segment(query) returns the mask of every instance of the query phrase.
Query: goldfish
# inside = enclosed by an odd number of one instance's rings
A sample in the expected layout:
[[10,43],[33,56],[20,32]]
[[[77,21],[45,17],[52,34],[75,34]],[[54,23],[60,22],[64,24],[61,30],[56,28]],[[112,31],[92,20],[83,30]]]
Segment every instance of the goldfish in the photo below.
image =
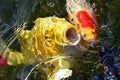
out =
[[77,26],[77,28],[79,31],[83,39],[88,42],[91,42],[95,40],[97,35],[98,29],[98,27],[99,29],[98,24],[96,20],[95,13],[93,11],[91,5],[90,7],[90,3],[89,3],[85,0],[66,0],[66,9],[68,13],[70,19],[69,20],[69,21]]

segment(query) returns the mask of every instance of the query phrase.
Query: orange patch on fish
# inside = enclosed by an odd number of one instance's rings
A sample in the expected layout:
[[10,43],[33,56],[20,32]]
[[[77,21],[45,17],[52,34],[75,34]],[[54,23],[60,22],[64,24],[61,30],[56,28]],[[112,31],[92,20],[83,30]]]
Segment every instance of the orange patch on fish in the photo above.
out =
[[86,11],[80,11],[76,14],[76,18],[77,17],[79,22],[80,22],[82,27],[85,28],[90,27],[88,28],[95,29],[94,26],[95,22],[93,20],[88,14]]

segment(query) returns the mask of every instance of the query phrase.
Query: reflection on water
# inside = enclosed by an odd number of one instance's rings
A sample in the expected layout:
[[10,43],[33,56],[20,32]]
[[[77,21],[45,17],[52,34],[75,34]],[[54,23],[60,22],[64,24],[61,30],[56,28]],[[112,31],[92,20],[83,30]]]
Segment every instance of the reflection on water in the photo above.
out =
[[[45,17],[55,15],[59,17],[66,17],[67,15],[65,8],[65,0],[1,0],[0,3],[0,51],[1,53],[0,54],[5,51],[6,48],[9,47],[14,50],[20,51],[20,46],[17,39],[17,35],[16,31],[18,27],[23,27],[24,23],[26,23],[25,27],[23,28],[27,29],[31,29],[33,26],[34,25],[33,22],[36,18],[41,17]],[[120,14],[119,16],[120,10],[120,0],[89,0],[93,6],[94,10],[97,14],[97,19],[100,26],[99,37],[100,37],[102,42],[108,44],[113,50],[116,57],[116,59],[120,60],[120,41],[119,43],[120,38],[119,34],[120,28],[119,29],[120,23]],[[100,67],[95,63],[94,62],[98,61],[98,57],[95,51],[95,50],[90,48],[91,51],[87,52],[91,54],[82,54],[79,60],[80,60],[79,63],[81,65],[79,69],[80,71],[71,77],[70,80],[76,80],[80,79],[83,80],[87,77],[91,77],[95,75],[101,71],[101,65]],[[5,65],[5,66],[0,68],[0,80],[24,80],[29,74],[31,69],[33,69],[36,64],[33,64],[29,65],[21,65],[13,66]],[[31,73],[28,79],[29,80],[41,80],[46,79],[44,72],[42,71],[40,67],[36,67]],[[91,61],[91,63],[83,62],[85,61]],[[97,67],[99,69],[96,69],[96,65]]]

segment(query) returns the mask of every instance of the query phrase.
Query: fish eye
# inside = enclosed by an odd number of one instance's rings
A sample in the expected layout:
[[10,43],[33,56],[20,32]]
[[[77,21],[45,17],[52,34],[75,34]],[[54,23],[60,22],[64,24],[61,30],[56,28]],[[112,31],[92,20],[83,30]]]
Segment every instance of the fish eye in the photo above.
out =
[[73,17],[71,20],[72,21],[74,21]]

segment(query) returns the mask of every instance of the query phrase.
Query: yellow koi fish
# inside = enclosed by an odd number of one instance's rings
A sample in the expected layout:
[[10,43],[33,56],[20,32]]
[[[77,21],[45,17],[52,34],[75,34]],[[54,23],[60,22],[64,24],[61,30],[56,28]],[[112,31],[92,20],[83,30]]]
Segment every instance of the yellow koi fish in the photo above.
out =
[[77,25],[78,30],[80,30],[80,34],[82,35],[83,39],[89,42],[95,41],[94,40],[96,37],[97,33],[98,25],[95,19],[95,15],[89,3],[87,2],[85,1],[87,0],[66,0],[67,5],[66,3],[67,11],[70,19],[70,23],[71,21],[72,23]]
[[[77,31],[75,27],[64,19],[62,18],[58,18],[54,16],[53,17],[39,18],[38,17],[35,21],[35,25],[34,25],[32,30],[26,30],[19,28],[17,29],[16,34],[18,30],[20,32],[17,34],[19,42],[21,46],[21,50],[24,54],[21,55],[20,53],[19,57],[20,58],[13,57],[15,56],[21,52],[13,52],[17,54],[14,54],[12,53],[13,51],[9,49],[5,49],[7,50],[2,53],[4,54],[0,54],[0,66],[3,66],[7,61],[8,58],[8,64],[13,65],[14,65],[14,61],[14,60],[11,59],[16,59],[15,61],[19,61],[17,62],[20,63],[24,60],[20,60],[24,57],[25,57],[24,63],[33,62],[35,61],[33,60],[39,57],[36,55],[43,54],[39,56],[43,56],[46,57],[51,56],[52,58],[52,56],[57,54],[58,56],[59,54],[60,53],[56,51],[57,47],[56,45],[63,45],[63,46],[67,45],[74,46],[78,44],[80,40],[80,36]],[[7,53],[10,53],[9,58],[8,57]],[[24,56],[22,57],[21,57],[22,55]],[[30,57],[31,55],[31,59]],[[27,54],[28,53],[30,54]]]
[[[71,60],[72,60],[70,55],[67,55],[71,53],[71,51],[67,52],[63,47],[67,46],[68,47],[75,46],[79,43],[81,38],[79,33],[75,27],[76,26],[72,24],[67,21],[63,18],[60,18],[53,16],[52,17],[38,18],[34,21],[35,24],[31,30],[25,30],[21,28],[19,28],[15,31],[17,32],[18,30],[19,32],[17,35],[18,40],[21,47],[21,52],[17,51],[13,51],[13,50],[9,48],[7,49],[6,50],[4,54],[8,53],[9,54],[7,57],[7,64],[9,65],[26,64],[31,64],[36,62],[41,63],[49,67],[45,68],[44,67],[44,71],[49,79],[50,80],[55,80],[60,79],[63,77],[58,78],[58,75],[56,74],[60,74],[64,72],[65,74],[69,72],[68,78],[72,74],[72,70],[70,70],[71,66]],[[6,63],[5,59],[4,61],[0,61],[1,65],[0,66],[2,66]],[[65,76],[64,74],[63,76]]]

